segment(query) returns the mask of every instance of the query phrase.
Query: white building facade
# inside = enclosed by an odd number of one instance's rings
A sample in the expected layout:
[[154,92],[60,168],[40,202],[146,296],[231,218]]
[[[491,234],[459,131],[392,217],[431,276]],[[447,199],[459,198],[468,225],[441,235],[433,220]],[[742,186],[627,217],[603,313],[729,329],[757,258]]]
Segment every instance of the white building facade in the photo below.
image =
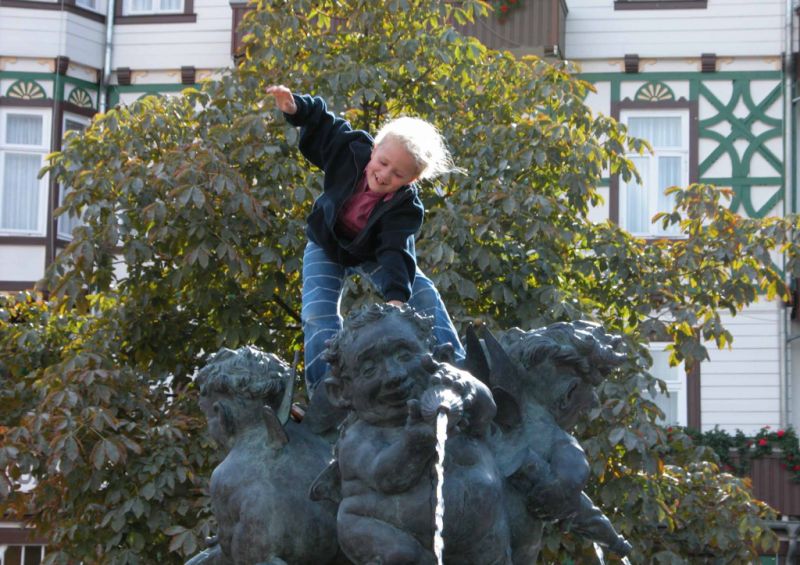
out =
[[[795,212],[797,204],[792,172],[794,110],[791,60],[784,55],[796,51],[792,30],[795,17],[793,3],[782,0],[750,2],[743,0],[570,0],[566,28],[566,57],[580,64],[583,78],[593,83],[597,91],[586,100],[591,107],[626,124],[632,134],[649,140],[655,153],[633,158],[643,177],[643,188],[613,177],[608,180],[605,208],[594,211],[598,218],[610,217],[635,234],[645,237],[670,237],[649,221],[652,216],[673,206],[663,192],[666,187],[701,182],[733,189],[732,209],[745,216],[759,218]],[[731,432],[739,429],[752,434],[763,427],[800,426],[800,409],[792,404],[792,389],[800,390],[800,371],[794,370],[793,337],[800,329],[791,318],[791,308],[779,301],[761,301],[737,316],[723,318],[734,337],[733,349],[709,348],[710,360],[690,370],[688,375],[659,363],[654,371],[662,374],[675,394],[665,405],[670,422],[708,430],[717,426]]]

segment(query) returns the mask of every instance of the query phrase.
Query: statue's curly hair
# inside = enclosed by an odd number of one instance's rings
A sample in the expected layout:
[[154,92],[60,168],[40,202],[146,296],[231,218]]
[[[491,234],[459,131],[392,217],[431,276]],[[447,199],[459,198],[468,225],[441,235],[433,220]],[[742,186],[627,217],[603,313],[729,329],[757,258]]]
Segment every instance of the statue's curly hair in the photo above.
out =
[[197,372],[196,379],[201,395],[216,393],[242,399],[259,400],[275,408],[280,404],[287,381],[291,374],[290,366],[275,355],[264,352],[252,346],[247,346],[234,350],[223,348],[212,356],[207,364]]
[[405,305],[399,307],[387,304],[376,303],[351,312],[345,320],[342,328],[332,339],[327,342],[327,348],[324,354],[324,359],[330,364],[330,371],[333,378],[342,380],[347,378],[343,371],[345,369],[342,351],[354,341],[358,330],[367,325],[392,316],[410,323],[426,349],[430,350],[434,344],[435,339],[432,333],[432,318],[418,313],[410,307]]
[[615,349],[621,342],[621,337],[609,334],[598,324],[584,321],[570,322],[558,322],[542,328],[526,331],[515,328],[506,332],[500,337],[500,341],[509,356],[521,365],[529,375],[534,373],[537,366],[547,360],[572,367],[582,379],[594,386],[599,385],[608,375],[609,371],[623,363],[626,356]]

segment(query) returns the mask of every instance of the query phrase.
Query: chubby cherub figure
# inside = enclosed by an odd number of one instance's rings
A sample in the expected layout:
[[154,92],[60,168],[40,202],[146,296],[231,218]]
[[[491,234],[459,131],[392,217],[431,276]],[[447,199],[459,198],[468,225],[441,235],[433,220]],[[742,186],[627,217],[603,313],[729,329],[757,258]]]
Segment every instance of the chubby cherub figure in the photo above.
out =
[[570,432],[582,415],[598,404],[595,388],[625,359],[614,348],[619,339],[606,333],[601,326],[585,322],[555,324],[527,332],[516,329],[506,332],[498,343],[488,331],[483,332],[492,367],[480,369],[482,352],[474,333],[468,332],[468,361],[477,374],[489,372],[487,379],[499,407],[496,419],[498,426],[492,445],[496,458],[508,485],[507,498],[514,527],[512,534],[515,564],[534,562],[539,550],[541,523],[554,520],[581,536],[605,546],[618,555],[627,555],[632,549],[629,543],[617,533],[610,521],[583,491],[590,476],[588,457]]
[[436,563],[433,550],[434,514],[434,483],[432,471],[436,453],[436,433],[434,426],[437,393],[445,389],[451,399],[448,435],[444,468],[444,562],[456,564],[510,564],[510,534],[504,505],[502,480],[485,439],[496,409],[488,388],[468,373],[433,360],[430,354],[431,323],[408,308],[377,304],[353,314],[329,345],[327,356],[333,374],[325,382],[330,400],[352,410],[335,448],[342,497],[337,516],[338,540],[347,557],[357,564],[415,565]]
[[210,434],[227,454],[213,472],[210,482],[210,494],[213,511],[218,523],[218,535],[215,544],[189,561],[186,565],[231,565],[342,564],[347,562],[339,552],[335,532],[335,507],[331,504],[310,501],[307,495],[310,483],[326,465],[330,455],[330,444],[291,419],[283,423],[279,416],[286,412],[292,395],[285,392],[287,382],[293,378],[287,365],[277,357],[252,347],[245,347],[235,351],[222,349],[198,373],[196,382],[200,390],[200,407],[206,416]]

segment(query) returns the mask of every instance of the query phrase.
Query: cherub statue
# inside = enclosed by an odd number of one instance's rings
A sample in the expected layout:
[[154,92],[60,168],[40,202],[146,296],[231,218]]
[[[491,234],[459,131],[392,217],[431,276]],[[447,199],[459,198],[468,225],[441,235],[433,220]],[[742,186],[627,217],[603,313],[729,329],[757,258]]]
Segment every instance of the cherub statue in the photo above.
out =
[[404,306],[375,305],[350,315],[343,328],[329,344],[327,355],[332,375],[324,382],[331,402],[351,410],[336,446],[336,462],[314,484],[311,496],[341,498],[337,519],[339,542],[346,555],[356,564],[417,565],[437,563],[433,552],[434,514],[434,493],[432,472],[437,440],[433,422],[423,416],[435,416],[440,409],[449,411],[449,428],[444,465],[444,562],[453,564],[494,565],[511,564],[509,530],[503,498],[503,482],[485,439],[496,409],[488,388],[466,372],[431,359],[431,322]]
[[336,535],[335,506],[328,502],[313,502],[308,497],[308,487],[329,461],[331,450],[329,443],[287,417],[294,377],[288,366],[277,357],[252,347],[244,347],[235,351],[223,348],[198,372],[196,381],[200,391],[200,407],[206,416],[210,434],[228,454],[214,470],[210,482],[211,507],[219,525],[216,544],[189,561],[187,565],[230,565],[341,564],[350,563],[339,553]]
[[507,331],[498,343],[488,330],[484,332],[484,344],[488,353],[487,357],[474,332],[467,332],[467,368],[487,382],[498,406],[497,429],[490,443],[507,484],[506,492],[511,520],[515,564],[533,563],[539,553],[542,521],[560,521],[573,532],[601,544],[623,557],[631,551],[631,545],[617,533],[608,519],[583,491],[589,477],[590,467],[583,449],[568,431],[575,425],[579,416],[598,403],[594,388],[606,378],[610,370],[622,363],[625,356],[613,350],[618,340],[607,334],[600,326],[586,322],[557,323],[528,333],[518,329]]

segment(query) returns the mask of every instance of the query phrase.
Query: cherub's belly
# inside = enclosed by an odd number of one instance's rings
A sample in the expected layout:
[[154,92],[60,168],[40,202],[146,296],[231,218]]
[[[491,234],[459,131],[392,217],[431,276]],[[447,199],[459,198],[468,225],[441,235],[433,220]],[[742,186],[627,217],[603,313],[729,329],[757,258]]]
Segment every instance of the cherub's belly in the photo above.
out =
[[432,488],[431,483],[425,478],[421,482],[405,492],[394,494],[379,493],[371,490],[367,491],[362,488],[356,490],[361,493],[344,497],[339,508],[340,519],[349,515],[354,516],[371,518],[392,525],[413,535],[422,542],[432,535],[433,521]]

